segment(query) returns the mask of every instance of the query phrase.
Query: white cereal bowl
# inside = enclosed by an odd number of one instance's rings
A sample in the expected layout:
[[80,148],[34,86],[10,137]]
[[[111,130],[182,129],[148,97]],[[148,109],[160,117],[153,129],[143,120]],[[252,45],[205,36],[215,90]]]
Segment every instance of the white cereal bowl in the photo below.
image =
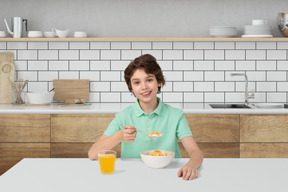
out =
[[52,92],[27,92],[28,103],[29,102],[31,104],[50,104],[53,100],[54,94],[56,93]]
[[161,150],[159,150],[163,153],[167,153],[167,156],[148,156],[147,154],[156,151],[154,150],[148,150],[146,151],[142,151],[140,154],[141,158],[145,165],[146,165],[151,168],[163,168],[168,166],[172,161],[174,157],[175,154],[174,151],[172,155],[170,155],[168,154],[172,152],[171,151]]

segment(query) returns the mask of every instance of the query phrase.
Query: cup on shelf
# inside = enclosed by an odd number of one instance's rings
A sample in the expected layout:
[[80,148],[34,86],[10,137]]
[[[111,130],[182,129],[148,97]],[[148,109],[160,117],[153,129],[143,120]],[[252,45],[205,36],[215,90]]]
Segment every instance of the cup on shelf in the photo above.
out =
[[6,35],[5,31],[0,31],[0,38],[5,38],[6,36]]
[[70,31],[69,29],[65,30],[61,30],[54,28],[52,28],[52,33],[53,31],[56,35],[57,36],[60,38],[64,38],[68,36]]
[[74,32],[74,37],[77,38],[86,38],[87,36],[87,32],[81,31],[78,31]]
[[266,25],[267,23],[267,21],[265,20],[252,20],[252,25]]
[[43,35],[41,31],[29,31],[28,33],[28,37],[33,38],[38,38],[43,37]]

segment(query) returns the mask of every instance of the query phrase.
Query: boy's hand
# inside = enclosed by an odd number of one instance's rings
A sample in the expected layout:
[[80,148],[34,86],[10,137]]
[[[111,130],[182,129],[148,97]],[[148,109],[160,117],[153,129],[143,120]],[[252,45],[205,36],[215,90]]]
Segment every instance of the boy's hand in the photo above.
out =
[[179,170],[177,174],[179,178],[180,177],[182,176],[183,180],[191,180],[197,177],[198,173],[198,171],[196,167],[189,161],[190,162],[186,163],[186,165]]
[[136,128],[130,125],[126,125],[121,131],[122,131],[122,136],[123,140],[127,143],[130,143],[135,141],[137,131]]

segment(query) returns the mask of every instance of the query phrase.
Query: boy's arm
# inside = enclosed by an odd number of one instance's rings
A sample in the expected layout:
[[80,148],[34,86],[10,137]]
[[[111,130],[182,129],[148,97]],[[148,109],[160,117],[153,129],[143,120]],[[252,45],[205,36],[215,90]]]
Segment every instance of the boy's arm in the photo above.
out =
[[188,153],[190,157],[190,159],[188,163],[190,163],[196,168],[197,168],[202,164],[203,160],[204,157],[202,152],[199,148],[196,142],[192,136],[187,136],[189,137],[184,137],[181,141],[185,149]]
[[93,144],[88,153],[89,159],[92,160],[97,159],[98,157],[98,152],[101,150],[108,150],[113,148],[121,142],[122,142],[123,138],[122,135],[121,130],[117,132],[109,137],[105,135],[103,135]]

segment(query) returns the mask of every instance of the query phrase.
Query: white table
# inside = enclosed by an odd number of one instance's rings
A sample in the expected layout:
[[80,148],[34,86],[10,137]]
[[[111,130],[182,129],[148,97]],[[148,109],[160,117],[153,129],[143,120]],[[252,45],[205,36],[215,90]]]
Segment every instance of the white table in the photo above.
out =
[[163,169],[152,169],[143,164],[141,159],[117,159],[116,164],[116,169],[114,175],[103,175],[100,173],[99,162],[86,159],[71,159],[35,158],[33,159],[24,159],[0,177],[0,191],[3,192],[49,192],[73,192],[122,191],[131,191],[160,192],[164,191],[195,192],[206,192],[210,191],[217,192],[244,192],[249,191],[258,192],[287,192],[288,188],[288,159],[205,159],[202,165],[199,169],[200,173],[197,179],[190,181],[185,181],[181,178],[176,177],[178,170],[186,163],[188,159],[174,159],[172,163],[167,167]]

